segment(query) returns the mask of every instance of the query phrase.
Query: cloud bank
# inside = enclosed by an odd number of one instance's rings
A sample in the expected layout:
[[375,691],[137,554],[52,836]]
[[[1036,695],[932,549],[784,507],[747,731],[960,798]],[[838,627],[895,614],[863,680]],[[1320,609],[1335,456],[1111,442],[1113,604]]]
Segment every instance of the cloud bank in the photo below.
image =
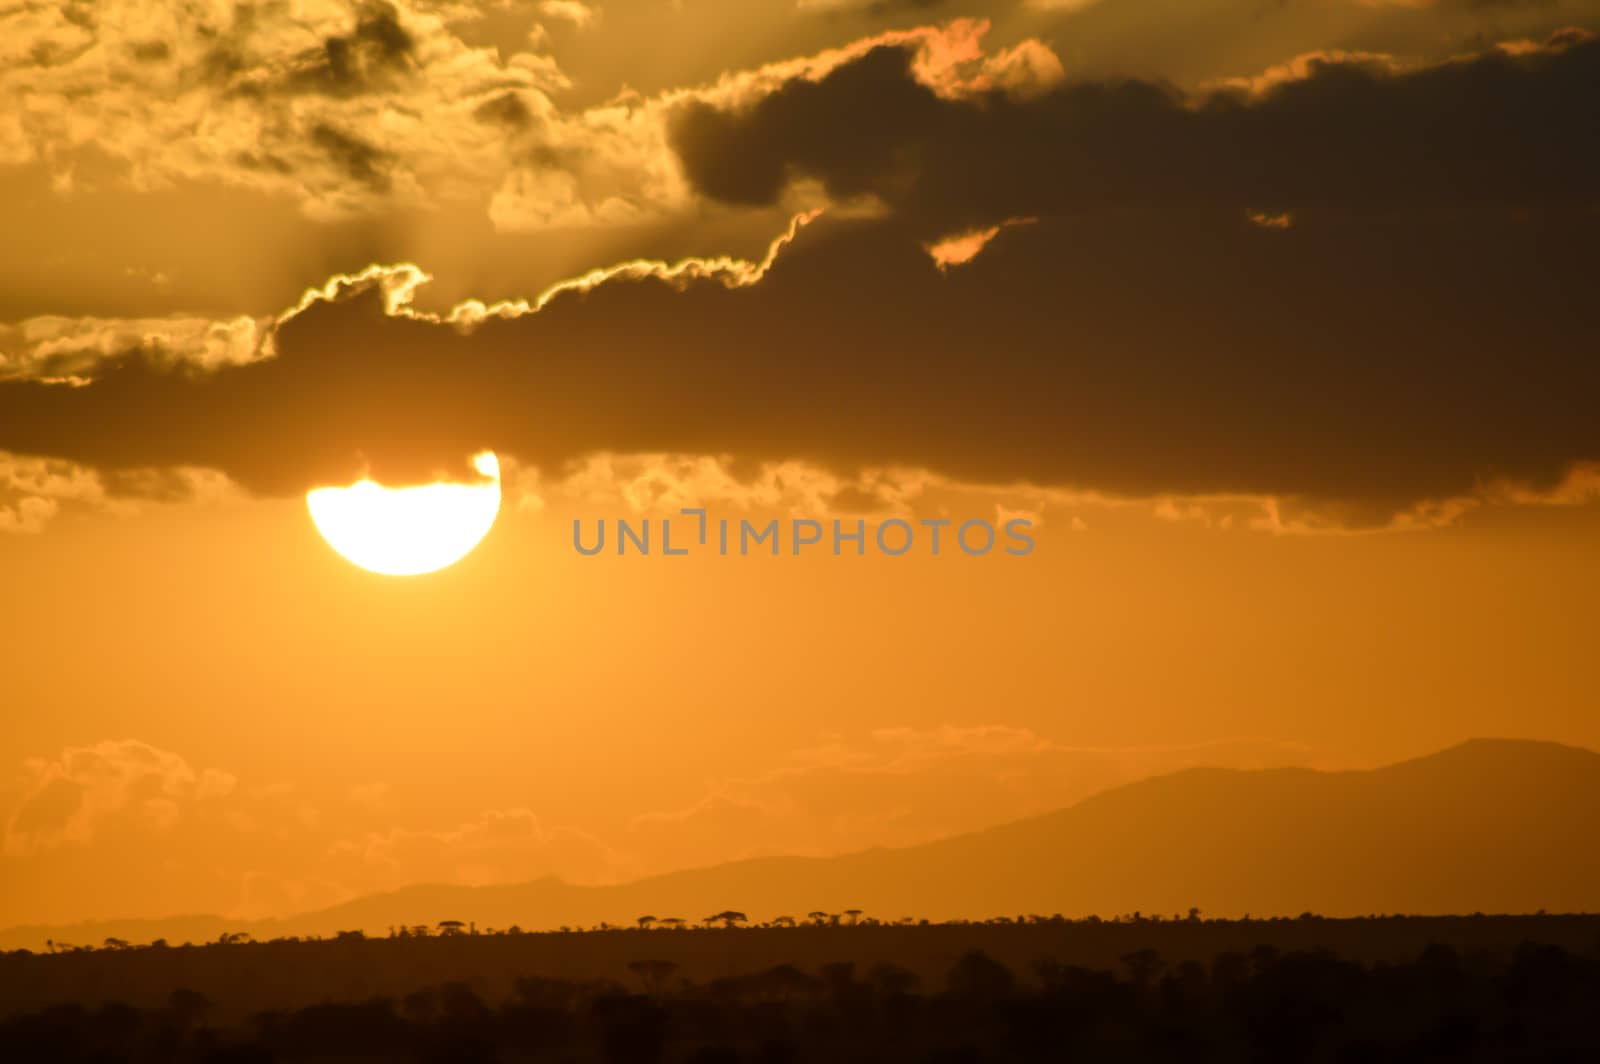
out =
[[[331,282],[273,321],[227,332],[183,326],[198,359],[175,356],[157,338],[118,354],[60,344],[20,377],[0,382],[0,448],[108,469],[215,468],[257,494],[286,495],[368,474],[395,484],[464,473],[464,457],[487,447],[544,470],[565,471],[594,453],[730,454],[754,461],[802,460],[847,475],[866,466],[903,465],[975,483],[1026,482],[1114,495],[1266,496],[1357,528],[1484,493],[1549,495],[1600,452],[1592,301],[1600,171],[1600,42],[1576,30],[1533,44],[1407,69],[1365,58],[1313,60],[1260,82],[1187,96],[1152,82],[1014,79],[959,31],[871,42],[675,102],[673,143],[694,193],[715,203],[772,205],[804,185],[821,186],[830,215],[793,229],[763,262],[717,259],[628,264],[560,285],[536,299],[423,314],[411,302],[425,275],[416,267],[375,268]],[[242,359],[218,337],[260,336],[254,357]],[[983,238],[954,256],[938,251],[975,233]],[[73,379],[42,379],[49,365]]]

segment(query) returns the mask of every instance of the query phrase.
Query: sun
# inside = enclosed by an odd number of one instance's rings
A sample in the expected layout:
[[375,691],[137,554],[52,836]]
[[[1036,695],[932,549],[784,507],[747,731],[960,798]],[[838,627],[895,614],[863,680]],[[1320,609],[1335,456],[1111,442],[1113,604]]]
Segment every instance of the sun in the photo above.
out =
[[386,575],[416,575],[436,571],[459,561],[483,539],[494,523],[501,503],[500,469],[496,454],[485,452],[473,457],[473,465],[488,481],[482,484],[440,483],[390,489],[366,478],[348,486],[316,488],[307,493],[307,505],[314,525],[333,549],[360,568]]

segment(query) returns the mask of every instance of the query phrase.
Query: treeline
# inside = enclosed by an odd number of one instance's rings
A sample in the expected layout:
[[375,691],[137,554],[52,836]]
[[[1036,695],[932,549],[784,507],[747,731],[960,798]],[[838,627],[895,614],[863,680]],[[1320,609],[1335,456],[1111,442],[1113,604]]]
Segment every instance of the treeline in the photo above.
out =
[[735,974],[764,971],[786,964],[815,973],[830,962],[851,961],[863,972],[888,963],[912,971],[924,987],[938,986],[956,957],[979,950],[1028,979],[1040,957],[1092,969],[1115,970],[1126,956],[1154,949],[1172,966],[1266,946],[1285,954],[1322,949],[1364,964],[1410,962],[1430,943],[1446,943],[1461,952],[1508,956],[1520,942],[1541,942],[1586,956],[1600,945],[1600,915],[1314,917],[1237,920],[1203,918],[1198,912],[1160,918],[1138,913],[1114,920],[1020,916],[981,921],[885,921],[850,911],[799,915],[793,923],[774,917],[745,919],[737,910],[717,910],[691,924],[645,914],[626,928],[550,931],[490,927],[456,919],[320,937],[257,940],[238,932],[215,930],[209,942],[136,945],[117,938],[93,948],[54,941],[43,951],[0,952],[0,1018],[72,1001],[92,1008],[112,1000],[144,1009],[158,1008],[179,988],[199,988],[218,1002],[212,1022],[233,1024],[265,1010],[292,1011],[324,1001],[398,1000],[423,987],[466,981],[485,1000],[506,1000],[520,978],[538,974],[583,982],[606,980],[636,983],[630,965],[645,960],[673,963],[674,979],[703,984]]
[[329,1002],[229,1019],[203,989],[179,989],[159,1006],[60,1004],[0,1020],[5,1059],[24,1061],[449,1061],[585,1061],[674,1064],[1096,1060],[1198,1062],[1600,1060],[1600,954],[1527,943],[1507,951],[1467,951],[1435,943],[1407,962],[1363,963],[1323,950],[1281,951],[1269,946],[1171,963],[1153,948],[1129,952],[1110,970],[1043,958],[1019,971],[978,950],[962,954],[935,980],[896,964],[827,963],[808,970],[792,964],[702,981],[689,980],[672,960],[635,959],[623,980],[520,977],[506,996],[493,999],[466,981],[443,982],[394,997]]

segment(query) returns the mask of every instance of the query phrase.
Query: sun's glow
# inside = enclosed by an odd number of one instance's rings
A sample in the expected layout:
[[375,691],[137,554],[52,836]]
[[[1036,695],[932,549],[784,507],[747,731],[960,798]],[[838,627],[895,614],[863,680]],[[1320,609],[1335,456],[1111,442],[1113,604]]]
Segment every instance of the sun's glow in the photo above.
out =
[[333,549],[357,566],[386,575],[415,575],[439,570],[461,559],[482,540],[494,523],[501,501],[500,469],[497,457],[488,451],[474,457],[473,466],[489,480],[480,484],[440,483],[390,489],[368,479],[347,486],[317,488],[307,493],[307,504],[314,525]]

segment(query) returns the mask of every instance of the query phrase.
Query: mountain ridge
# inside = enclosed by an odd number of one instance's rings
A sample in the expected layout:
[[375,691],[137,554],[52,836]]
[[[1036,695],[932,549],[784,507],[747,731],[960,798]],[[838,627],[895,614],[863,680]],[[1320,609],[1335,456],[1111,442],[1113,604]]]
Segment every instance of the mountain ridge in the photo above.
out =
[[1361,770],[1189,768],[1108,789],[1061,809],[908,847],[871,849],[830,857],[768,856],[670,872],[615,885],[572,885],[553,877],[487,886],[415,884],[281,919],[242,922],[211,915],[96,921],[64,926],[21,926],[0,931],[0,948],[36,947],[49,937],[87,943],[106,937],[203,941],[239,929],[260,937],[325,934],[356,928],[381,935],[390,926],[459,918],[486,927],[548,928],[629,923],[645,912],[694,920],[729,907],[759,918],[858,908],[877,918],[977,918],[1024,913],[1107,916],[1137,911],[1171,914],[1196,906],[1217,915],[1362,915],[1369,912],[1592,911],[1600,908],[1600,861],[1587,843],[1587,825],[1600,821],[1600,752],[1540,740],[1474,739],[1419,757]]

